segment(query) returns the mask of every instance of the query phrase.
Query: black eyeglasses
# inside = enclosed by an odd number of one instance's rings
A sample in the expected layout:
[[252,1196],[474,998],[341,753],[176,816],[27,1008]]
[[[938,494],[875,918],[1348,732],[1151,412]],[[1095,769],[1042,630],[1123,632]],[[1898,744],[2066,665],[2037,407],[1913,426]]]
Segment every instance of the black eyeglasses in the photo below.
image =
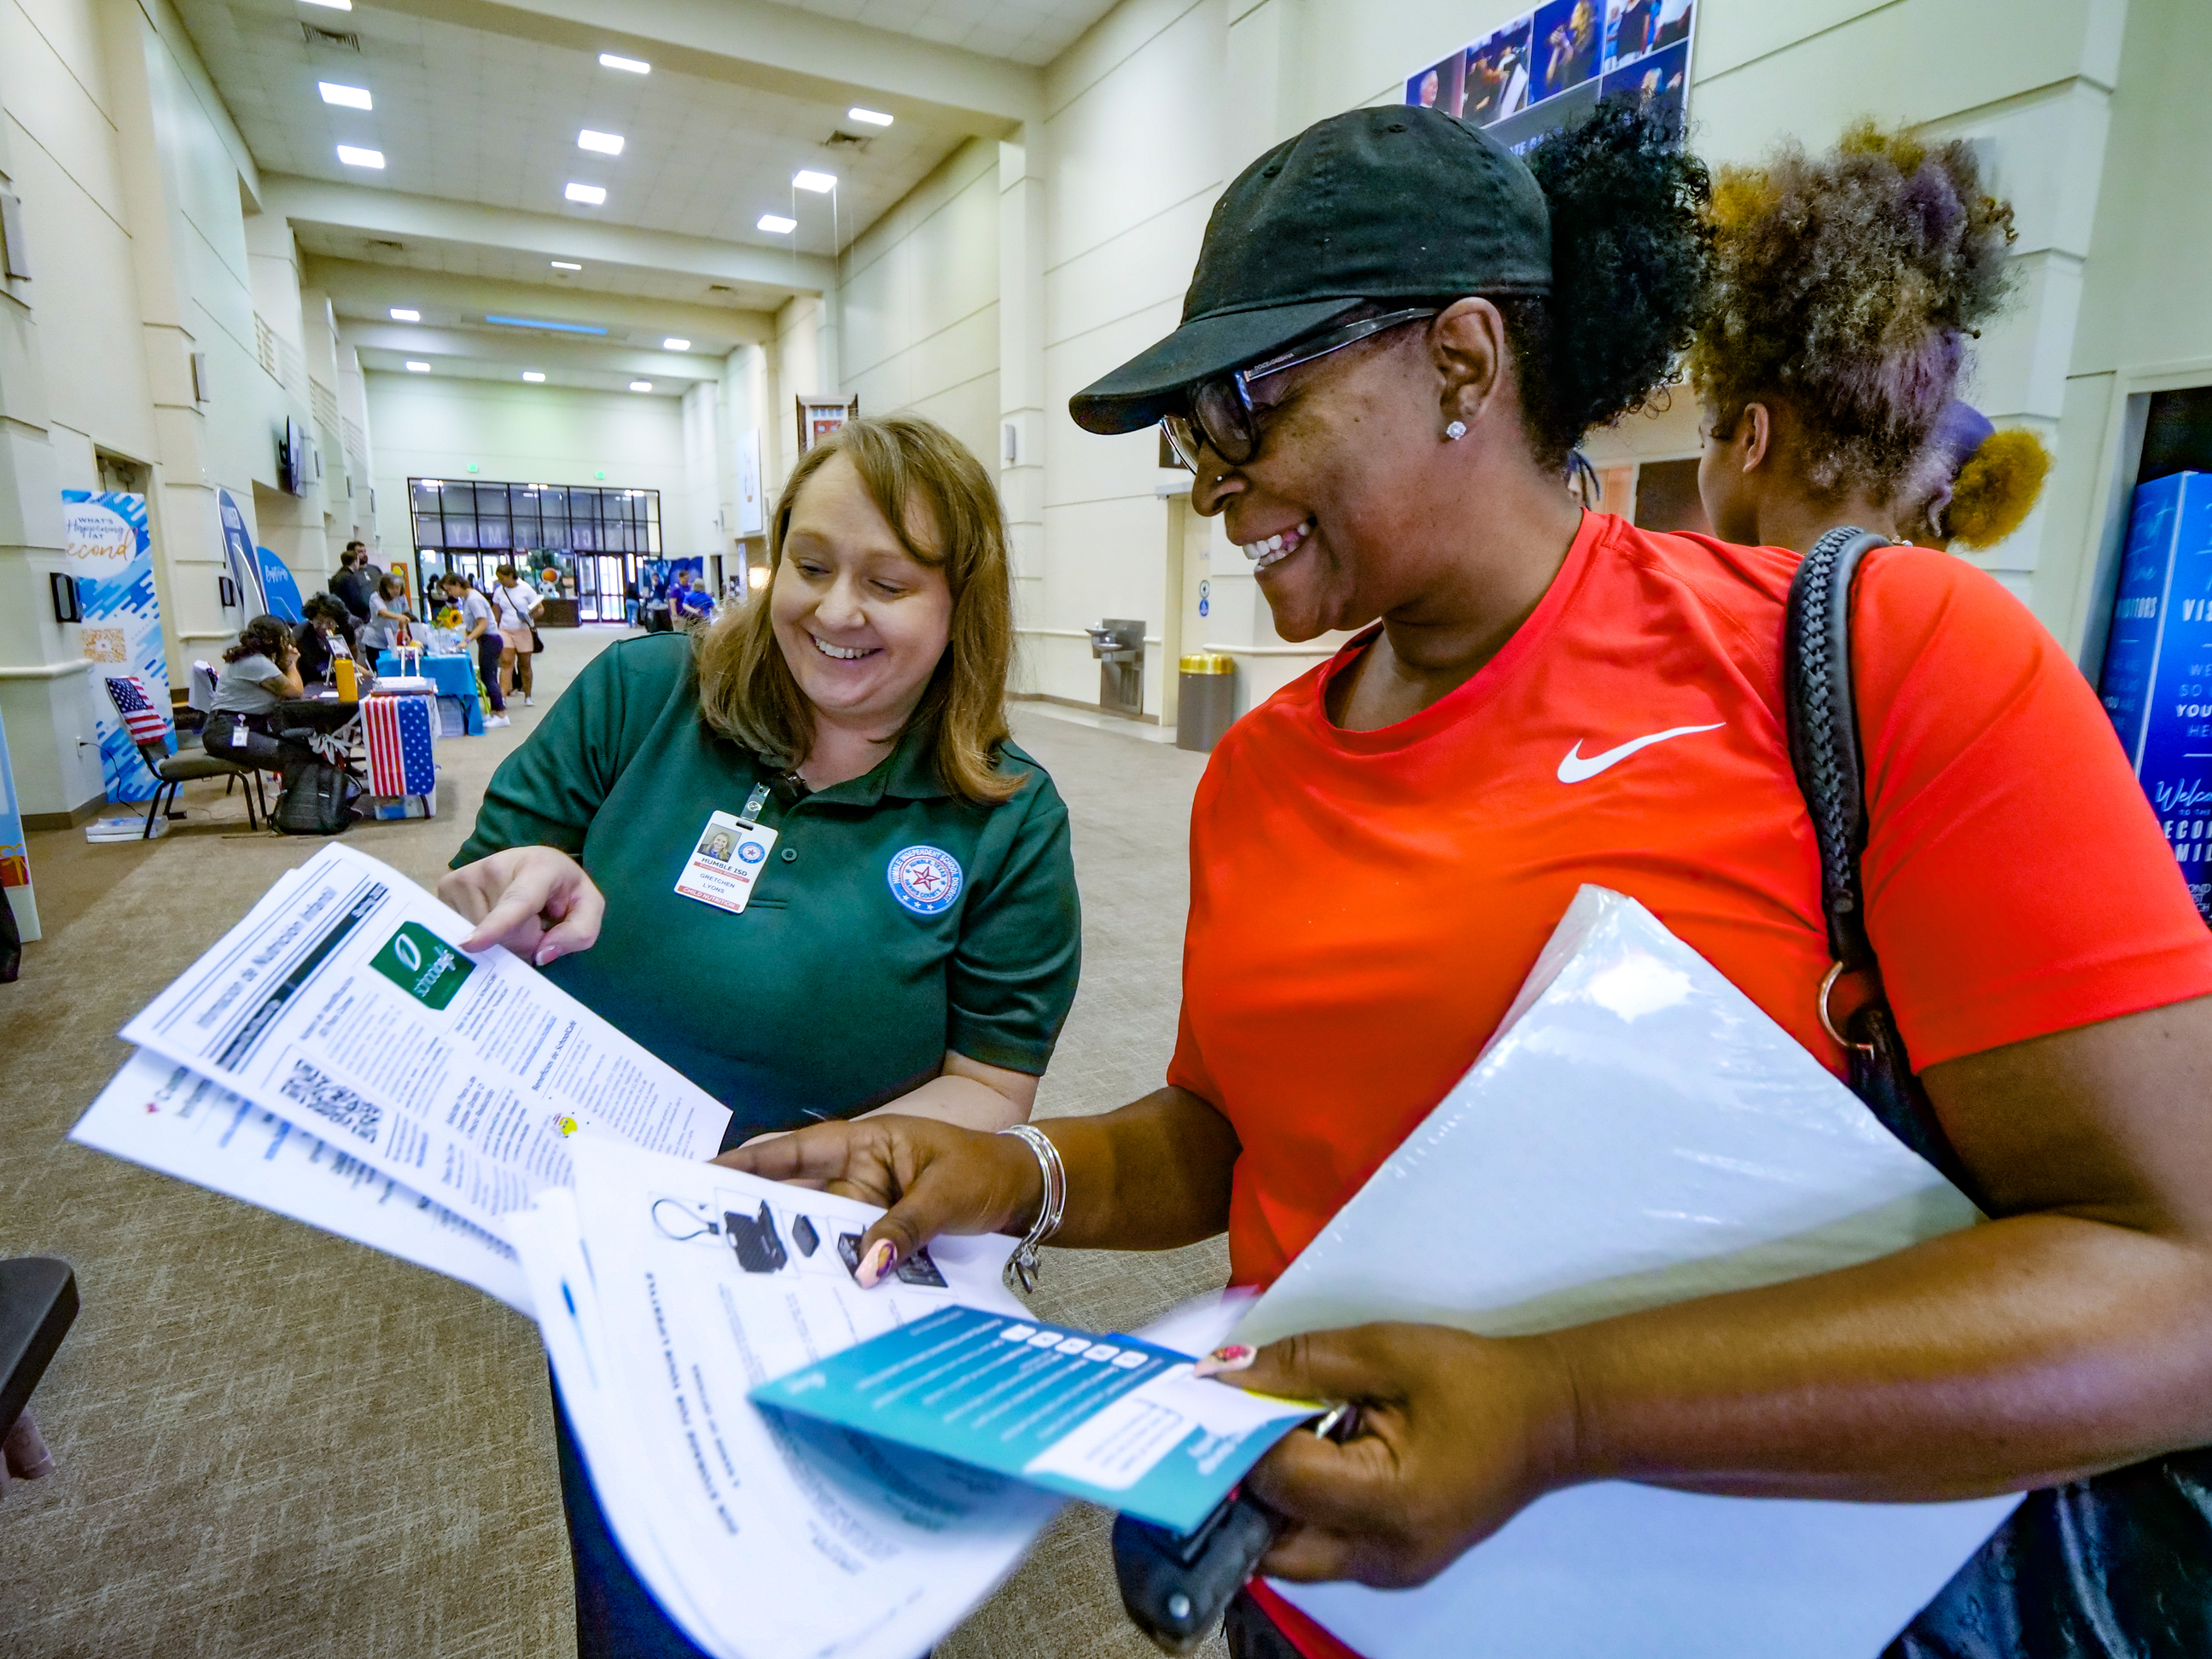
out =
[[1200,450],[1209,447],[1222,460],[1237,466],[1249,459],[1257,447],[1257,410],[1273,406],[1275,398],[1254,395],[1255,383],[1316,360],[1386,330],[1439,314],[1437,307],[1401,309],[1362,319],[1302,343],[1282,355],[1193,384],[1187,392],[1188,412],[1164,416],[1160,424],[1177,459],[1194,474],[1200,470]]

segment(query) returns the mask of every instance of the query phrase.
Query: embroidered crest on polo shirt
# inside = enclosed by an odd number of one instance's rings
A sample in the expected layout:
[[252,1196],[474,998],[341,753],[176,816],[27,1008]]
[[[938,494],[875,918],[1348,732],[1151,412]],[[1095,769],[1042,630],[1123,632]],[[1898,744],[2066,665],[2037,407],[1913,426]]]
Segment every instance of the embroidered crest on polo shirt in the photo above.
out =
[[963,870],[956,859],[943,849],[925,844],[909,847],[892,855],[885,872],[891,893],[902,906],[921,915],[939,915],[956,901],[963,885]]

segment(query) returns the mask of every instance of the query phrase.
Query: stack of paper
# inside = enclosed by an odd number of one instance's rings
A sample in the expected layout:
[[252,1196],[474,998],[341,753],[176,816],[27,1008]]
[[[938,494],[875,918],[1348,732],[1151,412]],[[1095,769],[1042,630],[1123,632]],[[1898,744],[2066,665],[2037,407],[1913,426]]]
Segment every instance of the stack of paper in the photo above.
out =
[[[1974,1208],[1757,1006],[1631,898],[1589,886],[1578,895],[1487,1049],[1464,1079],[1255,1304],[1236,1334],[1249,1341],[1377,1320],[1421,1320],[1500,1336],[1564,1328],[1632,1310],[1851,1266],[1974,1223]],[[1913,1506],[1717,1498],[1608,1482],[1543,1498],[1420,1590],[1382,1593],[1349,1584],[1277,1587],[1369,1659],[1408,1659],[1462,1648],[1471,1629],[1497,1659],[1575,1659],[1600,1653],[1683,1659],[1863,1659],[1881,1650],[2002,1521],[2017,1497]]]

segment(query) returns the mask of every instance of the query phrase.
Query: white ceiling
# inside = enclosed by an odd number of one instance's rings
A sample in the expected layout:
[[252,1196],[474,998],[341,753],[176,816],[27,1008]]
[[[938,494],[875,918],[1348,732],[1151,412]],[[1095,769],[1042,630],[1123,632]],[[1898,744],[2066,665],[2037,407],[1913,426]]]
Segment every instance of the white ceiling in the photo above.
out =
[[324,225],[295,226],[295,239],[303,254],[459,276],[750,311],[774,312],[792,291],[739,282],[714,283],[704,276],[595,260],[585,261],[581,272],[566,273],[552,269],[550,259],[533,253],[412,234],[392,238],[382,234]]
[[809,13],[860,23],[1030,65],[1042,65],[1056,57],[1112,8],[1115,0],[778,0]]
[[[833,131],[854,128],[842,108],[693,76],[661,66],[645,77],[600,67],[592,54],[359,4],[349,13],[298,5],[293,0],[179,0],[180,12],[259,166],[274,172],[732,242],[826,254],[843,244],[903,196],[964,137],[910,117],[868,140],[865,150],[823,148]],[[902,0],[908,32],[933,40],[960,9],[1019,14],[1022,41],[1034,38],[1044,15],[1079,9],[1042,0]],[[319,79],[368,88],[376,103],[370,112],[324,104],[316,90]],[[789,179],[801,167],[838,175],[836,198],[793,191]],[[381,150],[387,164],[380,172],[343,166],[334,153],[339,143]],[[574,140],[583,127],[625,137],[620,158],[581,151]],[[358,35],[360,52],[310,46],[300,25]],[[562,187],[571,180],[606,187],[606,204],[593,209],[566,202]],[[796,237],[770,236],[754,228],[763,212],[798,218]],[[809,9],[828,9],[839,0],[810,0]]]

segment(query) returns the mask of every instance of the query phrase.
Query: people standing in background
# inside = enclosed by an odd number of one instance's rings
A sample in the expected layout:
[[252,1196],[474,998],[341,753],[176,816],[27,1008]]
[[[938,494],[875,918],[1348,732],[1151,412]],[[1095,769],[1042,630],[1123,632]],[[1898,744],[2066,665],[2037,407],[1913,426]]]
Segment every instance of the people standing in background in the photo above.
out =
[[495,627],[491,605],[459,573],[447,573],[441,580],[448,601],[459,612],[465,641],[476,657],[479,673],[491,710],[484,723],[488,729],[508,725],[500,669],[504,641]]
[[343,634],[349,612],[336,597],[327,592],[309,595],[303,603],[304,619],[294,628],[294,635],[300,678],[307,684],[328,684],[333,680],[335,659],[353,654]]
[[360,641],[363,656],[373,668],[377,653],[396,649],[405,641],[412,617],[407,602],[404,580],[396,573],[386,573],[378,582],[370,620],[361,630]]
[[2008,296],[2012,207],[1986,192],[1974,152],[1964,139],[1931,143],[1861,123],[1820,157],[1786,144],[1760,166],[1723,170],[1710,210],[1715,268],[1688,366],[1704,410],[1698,490],[1716,536],[1736,544],[1781,545],[1804,553],[1828,529],[1854,525],[1897,542],[1936,540],[1946,520],[1984,546],[2017,528],[2039,489],[2049,458],[2032,434],[2001,433],[1955,397],[1972,331],[1996,315]]
[[350,542],[340,556],[340,570],[329,584],[329,590],[340,602],[347,614],[344,629],[349,641],[357,638],[357,629],[371,618],[377,575],[368,563],[365,546],[359,541]]
[[520,690],[525,706],[533,706],[532,660],[535,651],[535,616],[544,602],[537,590],[520,580],[514,566],[503,564],[495,569],[495,586],[490,598],[502,644],[500,672],[503,678],[502,690],[508,696]]
[[703,586],[693,587],[690,571],[684,569],[678,572],[675,586],[670,595],[672,625],[682,626],[696,623],[711,616],[714,602]]

